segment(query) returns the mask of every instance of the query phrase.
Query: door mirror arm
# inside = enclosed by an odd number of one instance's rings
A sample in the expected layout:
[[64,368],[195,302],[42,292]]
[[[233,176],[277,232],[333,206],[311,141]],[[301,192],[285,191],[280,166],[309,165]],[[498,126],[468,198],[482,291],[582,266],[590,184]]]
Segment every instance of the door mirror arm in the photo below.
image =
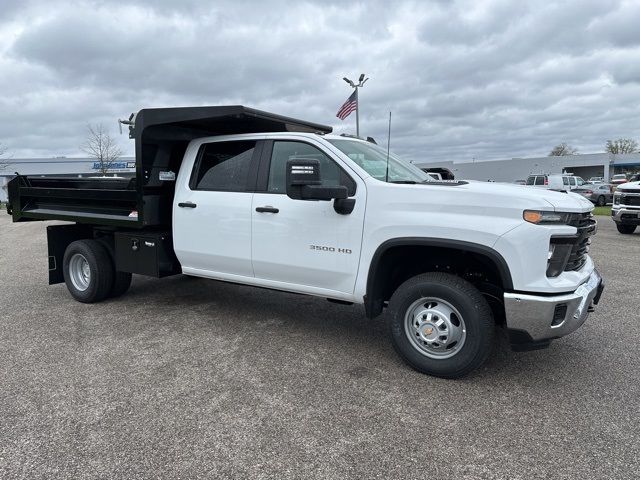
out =
[[354,198],[336,198],[334,201],[334,209],[338,214],[345,215],[351,214],[353,212],[356,202]]

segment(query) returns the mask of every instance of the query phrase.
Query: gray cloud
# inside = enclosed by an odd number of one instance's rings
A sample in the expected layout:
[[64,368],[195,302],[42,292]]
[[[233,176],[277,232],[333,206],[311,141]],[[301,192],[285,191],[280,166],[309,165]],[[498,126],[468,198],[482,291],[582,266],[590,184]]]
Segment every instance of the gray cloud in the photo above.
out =
[[[112,0],[55,2],[33,0],[26,2],[6,1],[0,23],[0,140],[17,156],[79,155],[86,123],[102,122],[116,130],[116,119],[144,107],[238,103],[334,125],[337,132],[354,132],[353,118],[340,122],[334,114],[351,91],[340,78],[366,72],[371,78],[361,93],[361,132],[385,141],[388,112],[393,111],[392,149],[415,160],[434,159],[492,158],[546,154],[553,145],[566,140],[583,152],[600,151],[607,138],[623,136],[639,137],[637,115],[640,104],[640,39],[635,30],[640,21],[640,7],[636,2],[566,1],[514,2],[505,0],[440,2],[265,2],[135,1],[126,3]],[[130,153],[133,147],[123,135],[122,146]]]

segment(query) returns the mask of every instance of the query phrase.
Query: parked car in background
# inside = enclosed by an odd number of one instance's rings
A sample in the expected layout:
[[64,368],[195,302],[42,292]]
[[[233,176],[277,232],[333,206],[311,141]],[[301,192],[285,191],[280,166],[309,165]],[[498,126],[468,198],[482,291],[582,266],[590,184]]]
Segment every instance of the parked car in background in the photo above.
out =
[[588,181],[588,183],[604,183],[604,177],[590,177]]
[[435,180],[441,181],[442,179],[442,177],[440,173],[430,172],[429,171],[428,175]]
[[454,180],[455,178],[454,174],[450,170],[446,168],[440,167],[425,167],[420,169],[429,175],[433,174],[437,174],[437,176],[431,178],[442,180]]
[[630,234],[634,233],[638,225],[640,225],[640,181],[625,183],[619,186],[614,193],[613,204],[611,212],[612,219],[613,219],[619,232],[623,234]]
[[520,179],[521,180],[516,180],[512,183],[520,185],[525,185],[527,184],[526,180]]
[[625,183],[629,181],[626,174],[615,174],[611,179],[611,184],[615,185],[619,185]]
[[640,174],[635,174],[628,178],[629,183],[630,182],[636,182],[640,181]]
[[570,191],[585,184],[585,182],[581,177],[565,174],[553,174],[551,175],[541,174],[531,175],[527,178],[526,185],[541,187],[558,191]]
[[573,190],[572,193],[580,194],[598,206],[603,206],[613,201],[613,194],[611,188],[608,184],[600,183],[602,184],[586,184]]

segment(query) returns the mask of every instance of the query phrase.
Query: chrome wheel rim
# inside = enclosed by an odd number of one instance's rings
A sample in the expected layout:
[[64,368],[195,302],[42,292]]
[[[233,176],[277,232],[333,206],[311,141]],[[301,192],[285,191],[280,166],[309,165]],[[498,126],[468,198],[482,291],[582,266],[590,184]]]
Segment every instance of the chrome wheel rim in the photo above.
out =
[[89,286],[91,278],[91,272],[89,264],[85,257],[82,254],[76,253],[71,258],[69,262],[69,275],[72,283],[75,288],[80,291],[85,291]]
[[448,302],[436,297],[424,297],[412,303],[405,313],[405,332],[412,346],[420,353],[430,358],[439,359],[449,358],[457,354],[464,345],[466,338],[466,327],[463,317],[455,307]]

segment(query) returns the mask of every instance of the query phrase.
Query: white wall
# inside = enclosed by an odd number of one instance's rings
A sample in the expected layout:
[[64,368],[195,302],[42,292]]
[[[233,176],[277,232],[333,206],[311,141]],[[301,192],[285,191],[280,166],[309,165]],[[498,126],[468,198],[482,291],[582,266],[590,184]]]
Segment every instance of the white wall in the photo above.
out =
[[640,154],[626,154],[611,156],[605,153],[589,154],[555,157],[516,158],[488,161],[443,162],[423,163],[417,164],[420,168],[429,167],[442,167],[449,168],[457,179],[465,179],[485,181],[490,180],[504,182],[512,182],[516,180],[526,179],[528,175],[540,173],[548,174],[568,172],[572,174],[575,167],[592,167],[597,167],[606,177],[609,169],[612,176],[615,170],[608,166],[621,168],[627,166],[637,165],[640,172]]

